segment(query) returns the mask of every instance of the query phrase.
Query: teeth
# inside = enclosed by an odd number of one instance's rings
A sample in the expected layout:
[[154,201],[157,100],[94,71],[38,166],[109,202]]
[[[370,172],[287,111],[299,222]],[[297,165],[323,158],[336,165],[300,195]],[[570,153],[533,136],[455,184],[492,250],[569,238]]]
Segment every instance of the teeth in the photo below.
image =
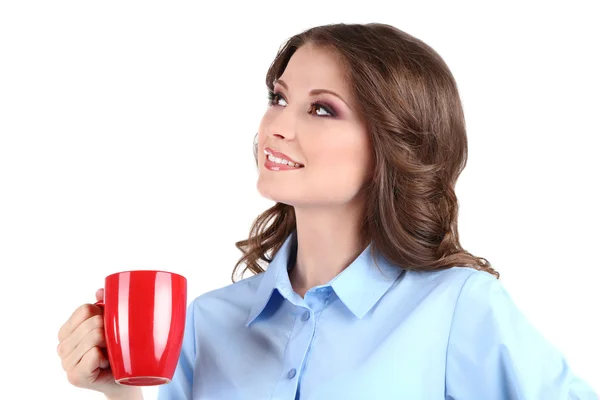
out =
[[267,158],[272,162],[284,165],[288,165],[294,167],[300,167],[300,164],[298,163],[289,162],[289,161],[276,157],[275,157],[271,154],[265,153],[267,154]]

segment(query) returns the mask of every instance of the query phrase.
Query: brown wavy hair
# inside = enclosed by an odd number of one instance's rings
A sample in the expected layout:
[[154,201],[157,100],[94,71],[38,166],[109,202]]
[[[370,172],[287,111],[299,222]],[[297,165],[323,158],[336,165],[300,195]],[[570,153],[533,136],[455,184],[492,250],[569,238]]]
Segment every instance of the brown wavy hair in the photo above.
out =
[[[430,271],[459,266],[470,267],[500,276],[485,258],[477,257],[461,248],[457,226],[458,202],[455,192],[455,184],[467,161],[468,149],[464,116],[456,82],[448,67],[439,54],[422,41],[390,25],[372,23],[368,24],[336,24],[314,27],[292,37],[281,46],[266,75],[266,84],[272,91],[274,81],[282,75],[291,57],[300,46],[308,43],[334,50],[344,65],[362,118],[366,121],[375,164],[372,179],[366,185],[366,205],[360,237],[391,262],[407,270]],[[232,271],[232,281],[236,281],[235,274],[241,269],[240,277],[247,271],[257,274],[262,272],[296,225],[294,209],[289,204],[277,203],[257,217],[250,230],[249,237],[235,244],[243,254]]]

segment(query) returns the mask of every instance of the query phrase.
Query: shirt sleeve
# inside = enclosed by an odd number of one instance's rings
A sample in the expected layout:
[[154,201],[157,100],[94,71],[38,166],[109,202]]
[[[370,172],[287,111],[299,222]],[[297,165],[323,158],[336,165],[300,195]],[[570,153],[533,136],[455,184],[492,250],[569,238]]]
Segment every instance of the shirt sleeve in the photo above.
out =
[[192,400],[192,390],[194,367],[196,355],[194,301],[187,308],[184,335],[180,356],[178,362],[172,381],[169,383],[159,386],[158,395],[158,400]]
[[448,343],[446,374],[446,400],[503,400],[507,399],[530,400],[598,400],[598,397],[584,381],[575,376],[561,353],[534,328],[513,302],[502,284],[492,275],[478,270],[470,275],[465,282],[457,301]]

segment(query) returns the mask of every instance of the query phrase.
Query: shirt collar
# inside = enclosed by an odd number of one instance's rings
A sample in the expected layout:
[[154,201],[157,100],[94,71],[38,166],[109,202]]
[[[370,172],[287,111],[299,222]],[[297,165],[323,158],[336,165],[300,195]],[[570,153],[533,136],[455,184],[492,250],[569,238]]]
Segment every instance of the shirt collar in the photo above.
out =
[[334,278],[329,283],[339,298],[352,313],[358,318],[363,318],[388,290],[401,274],[403,270],[398,266],[394,265],[389,262],[380,254],[373,251],[371,243],[350,265]]
[[276,253],[263,274],[254,299],[246,326],[250,325],[262,312],[275,291],[277,289],[282,296],[289,300],[296,296],[301,297],[294,292],[289,279],[288,266],[289,257],[296,248],[296,237],[295,231],[288,236],[281,247]]
[[[373,248],[370,244],[353,262],[325,286],[330,286],[348,309],[358,318],[362,318],[380,299],[402,273],[402,269],[392,264],[379,254],[373,254]],[[298,249],[295,231],[287,237],[282,246],[277,252],[267,268],[257,289],[249,315],[246,326],[250,325],[262,312],[276,290],[286,299],[295,304],[302,303],[302,298],[294,292],[289,279],[288,268],[289,256]]]

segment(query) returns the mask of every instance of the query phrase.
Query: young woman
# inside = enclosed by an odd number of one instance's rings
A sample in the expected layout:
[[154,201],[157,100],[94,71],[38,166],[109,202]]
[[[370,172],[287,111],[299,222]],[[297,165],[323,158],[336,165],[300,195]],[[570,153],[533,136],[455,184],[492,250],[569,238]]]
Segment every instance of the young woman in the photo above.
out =
[[[454,186],[467,161],[467,140],[461,103],[455,80],[441,56],[421,41],[393,27],[382,24],[352,25],[338,24],[313,28],[291,38],[280,50],[266,76],[270,102],[259,128],[255,149],[259,172],[258,191],[276,204],[257,218],[248,239],[237,243],[243,255],[234,272],[234,284],[198,296],[188,307],[183,347],[173,382],[159,387],[160,399],[429,399],[598,399],[591,389],[571,372],[561,353],[539,334],[511,301],[489,262],[462,249],[457,230],[458,206]],[[87,321],[102,310],[89,304],[80,307],[59,331],[59,353],[71,384],[102,392],[110,399],[142,397],[139,389],[115,384],[107,361],[97,347],[102,342],[90,333],[96,326]],[[235,282],[235,274],[241,271],[255,274]]]

